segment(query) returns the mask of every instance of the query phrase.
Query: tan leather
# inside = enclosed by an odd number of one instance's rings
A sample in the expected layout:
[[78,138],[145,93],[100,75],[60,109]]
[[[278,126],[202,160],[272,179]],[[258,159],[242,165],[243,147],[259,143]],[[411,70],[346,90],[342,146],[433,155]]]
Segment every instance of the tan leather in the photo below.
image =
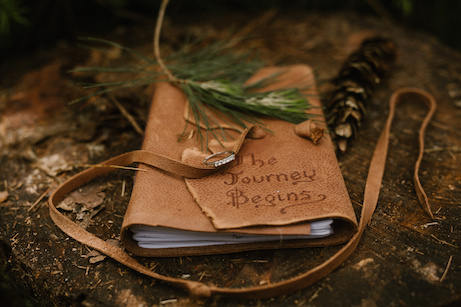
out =
[[[331,141],[327,135],[316,145],[307,139],[298,135],[293,124],[276,119],[263,119],[270,132],[260,137],[243,140],[241,134],[232,130],[227,132],[234,135],[235,141],[211,140],[209,147],[213,152],[227,150],[238,152],[237,161],[231,166],[214,174],[195,179],[175,176],[160,171],[138,172],[136,181],[122,227],[122,240],[127,249],[136,254],[146,256],[176,256],[224,253],[254,249],[269,249],[289,247],[322,246],[346,242],[357,229],[357,223],[334,152]],[[142,249],[133,242],[129,227],[133,225],[159,226],[206,232],[232,231],[281,235],[309,233],[308,221],[334,217],[337,221],[334,235],[324,239],[247,244],[169,249]],[[195,148],[200,146],[194,138],[178,143],[175,136],[185,127],[181,116],[182,111],[187,104],[186,98],[180,90],[169,83],[159,85],[154,96],[143,145],[145,151],[156,151],[160,148],[171,157],[198,168],[202,167],[204,158],[209,154]],[[253,82],[276,73],[281,81],[270,85],[269,90],[296,86],[303,88],[310,84],[305,94],[309,96],[320,125],[323,117],[319,100],[315,96],[316,92],[312,70],[308,67],[299,65],[288,68],[266,68],[259,71],[249,82]],[[188,129],[195,129],[190,124]],[[175,97],[168,100],[164,97]],[[249,180],[254,182],[244,183]]]
[[[366,183],[363,207],[357,232],[352,237],[339,251],[324,263],[296,277],[272,284],[263,285],[240,289],[222,288],[197,282],[164,276],[151,271],[137,262],[122,250],[98,238],[80,227],[57,210],[55,204],[62,200],[67,193],[96,177],[115,169],[108,167],[91,168],[71,178],[64,183],[50,196],[49,201],[50,214],[54,222],[68,235],[82,243],[103,253],[139,272],[163,281],[189,290],[192,295],[208,297],[213,294],[217,294],[251,298],[258,298],[271,297],[295,291],[308,286],[328,274],[344,262],[356,247],[366,227],[369,223],[376,207],[385,166],[390,129],[396,104],[405,99],[415,99],[429,105],[430,110],[423,122],[420,131],[420,152],[415,170],[415,181],[419,183],[418,170],[422,157],[424,143],[423,141],[425,128],[435,110],[435,101],[433,97],[424,91],[406,88],[395,92],[391,97],[389,118],[376,146],[370,165]],[[206,178],[213,175],[214,168],[189,164],[180,161],[183,150],[170,145],[165,145],[170,149],[143,146],[144,151],[138,151],[119,156],[102,163],[106,165],[128,165],[134,162],[141,162],[147,165],[141,165],[149,172],[138,172],[136,180],[138,185],[139,180],[147,180],[148,174],[154,172],[162,175],[152,177],[154,181],[147,181],[149,188],[133,190],[132,198],[146,197],[149,202],[149,192],[155,189],[162,189],[154,192],[156,195],[166,193],[165,198],[172,207],[165,210],[175,210],[182,207],[171,200],[181,201],[181,197],[191,197],[186,188],[183,177],[190,178]],[[187,227],[208,227],[215,228],[209,219],[188,219],[192,220]],[[154,99],[162,99],[169,103],[174,101],[163,91],[157,90]],[[416,186],[419,199],[428,200],[420,184]],[[159,109],[152,112],[154,119],[150,118],[149,122],[156,121],[155,116],[169,116]],[[229,251],[219,246],[217,252],[239,251],[239,246],[231,246]],[[312,240],[314,245],[321,246],[332,242],[319,240]],[[290,247],[303,246],[304,242],[293,242],[282,247]],[[171,133],[167,131],[157,131],[154,137]],[[276,248],[277,244],[270,243],[260,248]],[[127,211],[127,215],[134,216],[137,212],[130,212],[131,204]],[[429,205],[426,201],[422,206],[430,213]],[[241,136],[240,143],[251,142],[260,140],[244,140]],[[178,182],[182,182],[182,189],[176,189]],[[173,158],[169,158],[171,153],[175,153]],[[233,146],[240,147],[237,141]],[[126,247],[130,250],[129,240]],[[175,211],[179,217],[180,211]],[[192,252],[185,249],[185,253]],[[135,218],[142,219],[141,215]],[[197,205],[196,210],[201,211]],[[186,213],[191,215],[191,210]],[[241,150],[245,148],[244,143]],[[175,189],[171,190],[174,185]]]
[[[356,228],[356,219],[336,158],[330,138],[326,135],[317,145],[296,133],[295,125],[285,121],[266,117],[263,122],[271,132],[262,138],[245,140],[235,163],[227,169],[209,176],[198,179],[185,178],[187,185],[197,203],[216,229],[238,229],[255,226],[279,226],[297,224],[319,219],[334,218],[348,224],[350,230]],[[313,112],[319,116],[315,120],[324,125],[321,104],[317,97],[312,70],[308,67],[299,65],[282,70],[278,68],[263,68],[248,81],[253,82],[275,74],[280,81],[271,85],[266,89],[273,90],[296,86],[300,88],[308,86],[309,101],[314,108]],[[195,162],[187,159],[182,161],[192,164]],[[353,234],[349,232],[347,237],[341,237],[347,239]]]

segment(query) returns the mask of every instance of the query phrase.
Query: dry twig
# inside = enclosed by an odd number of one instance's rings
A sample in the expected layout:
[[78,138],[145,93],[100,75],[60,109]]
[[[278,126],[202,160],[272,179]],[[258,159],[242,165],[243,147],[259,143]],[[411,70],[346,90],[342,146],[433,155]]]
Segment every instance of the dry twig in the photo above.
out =
[[431,234],[431,238],[432,237],[438,241],[439,242],[443,244],[451,246],[457,248],[459,248],[459,246],[452,244],[444,240],[437,238],[435,235]]
[[444,272],[439,280],[439,282],[442,282],[445,278],[451,265],[451,263],[453,258],[452,254],[449,259],[446,267],[444,271]]
[[112,103],[118,108],[122,115],[126,117],[126,118],[133,127],[136,132],[140,135],[142,136],[143,135],[143,131],[134,118],[126,109],[116,98],[111,95],[108,95],[109,98]]
[[30,212],[36,205],[40,203],[40,202],[56,185],[56,183],[53,183],[38,199],[29,207],[27,211]]
[[147,170],[139,168],[134,167],[130,167],[117,165],[96,164],[76,164],[73,166],[78,167],[99,167],[103,168],[107,167],[121,169],[127,170],[142,171],[147,171]]

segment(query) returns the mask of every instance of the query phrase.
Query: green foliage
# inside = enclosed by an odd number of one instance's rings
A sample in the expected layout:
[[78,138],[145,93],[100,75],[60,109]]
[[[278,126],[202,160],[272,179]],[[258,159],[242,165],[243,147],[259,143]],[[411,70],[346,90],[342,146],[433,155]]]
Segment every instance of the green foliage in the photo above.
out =
[[26,25],[30,22],[24,16],[27,10],[23,7],[21,1],[17,0],[0,0],[0,35],[7,35],[10,33],[11,23],[15,23],[23,25]]
[[413,3],[415,3],[411,0],[394,0],[394,6],[398,8],[402,13],[405,16],[409,16],[412,14],[413,10]]
[[[274,117],[294,123],[298,123],[310,118],[306,111],[310,107],[305,98],[300,94],[298,90],[293,88],[285,90],[262,92],[256,92],[247,91],[247,88],[241,84],[232,83],[222,79],[202,82],[191,81],[182,83],[182,88],[188,98],[194,119],[196,123],[204,123],[207,133],[211,133],[216,138],[222,137],[225,138],[226,134],[221,128],[216,119],[212,116],[208,116],[205,112],[205,105],[213,107],[220,111],[226,117],[220,116],[219,120],[227,120],[227,124],[236,128],[246,128],[248,123],[262,127],[265,125],[256,117],[262,115]],[[204,137],[199,129],[198,136],[200,140],[206,140],[208,136]],[[213,127],[217,127],[216,131]]]
[[[165,58],[166,66],[176,79],[169,81],[181,88],[188,98],[192,117],[198,126],[205,126],[205,134],[199,129],[197,136],[200,142],[206,142],[210,136],[216,138],[226,138],[226,132],[220,126],[217,119],[207,111],[207,107],[213,107],[225,115],[219,118],[237,129],[246,129],[248,124],[258,125],[265,128],[259,116],[269,116],[295,123],[301,122],[311,117],[306,112],[310,107],[306,98],[295,88],[276,91],[260,91],[267,85],[275,79],[277,75],[272,76],[248,86],[244,85],[245,81],[258,69],[262,67],[262,63],[247,53],[229,52],[229,42],[225,43],[218,42],[202,49],[196,49],[194,43],[188,44],[177,53]],[[131,49],[109,41],[97,39],[90,39],[90,41],[121,49],[135,58],[138,64],[133,66],[115,67],[87,67],[77,68],[72,71],[87,72],[123,73],[133,75],[131,79],[108,83],[90,84],[85,88],[96,88],[96,91],[73,102],[77,102],[118,89],[136,86],[142,86],[166,80],[164,71],[159,68],[157,61],[138,53]]]

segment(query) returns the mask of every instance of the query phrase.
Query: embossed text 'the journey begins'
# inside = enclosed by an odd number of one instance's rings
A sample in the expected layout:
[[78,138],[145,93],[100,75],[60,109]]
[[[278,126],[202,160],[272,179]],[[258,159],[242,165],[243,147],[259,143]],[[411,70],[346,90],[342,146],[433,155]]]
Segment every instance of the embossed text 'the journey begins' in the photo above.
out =
[[[221,175],[225,178],[223,182],[225,185],[233,187],[226,191],[227,203],[238,209],[242,206],[247,205],[251,205],[255,208],[272,207],[279,207],[282,214],[287,213],[287,208],[320,202],[326,199],[326,195],[310,191],[305,185],[316,180],[316,173],[314,168],[307,170],[297,170],[282,172],[278,172],[274,171],[275,165],[280,161],[274,157],[264,160],[256,157],[254,154],[239,155],[234,166],[247,165],[249,170],[264,170],[263,174],[259,171],[255,174],[249,174],[245,170],[237,171],[231,169]],[[288,191],[281,191],[278,187],[274,191],[273,187],[278,185],[285,186],[290,183],[295,186],[302,185],[302,187],[293,188]],[[258,187],[270,185],[273,190],[261,193],[255,191],[263,191]],[[244,187],[254,186],[254,189],[244,189]]]

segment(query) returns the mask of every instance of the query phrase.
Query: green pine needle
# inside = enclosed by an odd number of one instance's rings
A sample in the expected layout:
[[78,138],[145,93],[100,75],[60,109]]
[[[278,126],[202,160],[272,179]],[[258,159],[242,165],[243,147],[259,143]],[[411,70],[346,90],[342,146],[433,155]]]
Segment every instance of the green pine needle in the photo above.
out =
[[[248,86],[244,85],[245,81],[259,69],[263,66],[261,62],[256,60],[249,54],[244,53],[228,52],[226,44],[222,43],[215,43],[206,48],[195,51],[187,51],[194,48],[185,48],[165,59],[166,67],[176,79],[171,81],[182,89],[188,99],[190,107],[190,113],[197,125],[197,137],[202,146],[208,143],[210,138],[226,140],[229,135],[219,124],[212,112],[206,112],[207,107],[214,108],[226,116],[220,118],[233,128],[243,130],[250,124],[269,130],[264,124],[260,117],[264,116],[275,117],[293,123],[298,123],[313,117],[305,112],[311,108],[310,104],[297,88],[260,92],[265,86],[276,80],[277,75],[271,76]],[[85,67],[73,69],[77,72],[112,73],[117,74],[136,75],[132,79],[106,83],[86,85],[87,89],[97,89],[95,92],[72,102],[73,103],[123,88],[138,86],[143,86],[157,82],[165,81],[165,75],[159,67],[157,61],[149,58],[131,49],[109,41],[97,39],[92,39],[88,41],[118,48],[134,57],[140,64],[136,66],[104,67]],[[200,126],[206,127],[204,133]],[[110,48],[107,52],[114,52]]]

